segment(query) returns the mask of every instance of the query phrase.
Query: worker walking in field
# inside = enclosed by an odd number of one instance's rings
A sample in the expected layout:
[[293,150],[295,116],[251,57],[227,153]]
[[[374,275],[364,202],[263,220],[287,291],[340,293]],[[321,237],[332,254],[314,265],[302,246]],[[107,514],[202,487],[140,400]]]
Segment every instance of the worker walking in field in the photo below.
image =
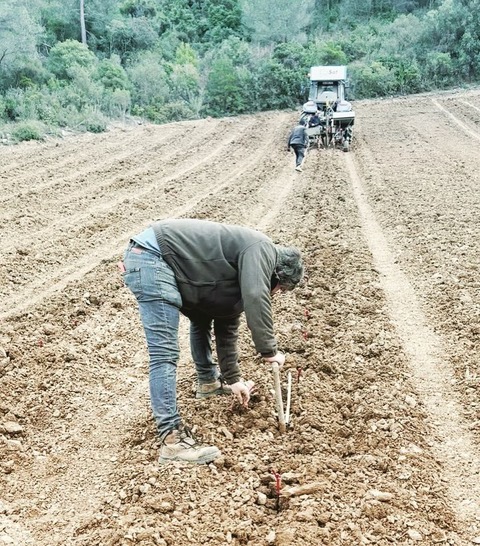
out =
[[[242,381],[238,361],[237,339],[241,313],[245,312],[246,320],[256,349],[266,362],[284,363],[285,357],[278,349],[273,330],[271,296],[277,291],[292,290],[303,278],[303,266],[300,253],[296,248],[276,245],[265,235],[251,228],[193,219],[168,219],[156,223],[130,240],[122,264],[124,282],[136,297],[145,333],[150,359],[149,383],[152,409],[161,443],[160,462],[181,461],[193,463],[209,463],[221,454],[216,446],[201,446],[182,422],[177,406],[176,383],[176,369],[179,356],[178,331],[180,311],[190,319],[190,344],[197,375],[197,398],[226,394],[233,394],[244,407],[249,403],[251,383]],[[212,358],[211,335],[213,327],[219,370]]]
[[292,131],[289,137],[287,147],[288,152],[292,147],[294,151],[296,159],[296,165],[295,170],[302,173],[302,165],[308,145],[308,135],[306,131],[306,125],[307,121],[305,119],[301,119],[296,127]]

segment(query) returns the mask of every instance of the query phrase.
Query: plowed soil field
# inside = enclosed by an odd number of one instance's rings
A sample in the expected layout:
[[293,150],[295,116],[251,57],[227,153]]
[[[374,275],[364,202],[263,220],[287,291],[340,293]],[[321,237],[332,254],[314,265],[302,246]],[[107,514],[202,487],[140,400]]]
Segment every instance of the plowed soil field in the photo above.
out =
[[[99,136],[90,134],[0,148],[0,544],[24,546],[237,545],[263,546],[480,544],[480,91],[461,92],[354,103],[356,121],[352,151],[313,149],[308,152],[302,174],[294,171],[294,156],[286,152],[286,140],[299,112],[280,112],[233,118],[115,128]],[[291,372],[291,425],[281,434],[275,412],[272,371],[255,353],[246,325],[241,328],[241,367],[244,378],[256,381],[258,388],[247,410],[240,410],[229,397],[195,400],[193,366],[189,355],[187,321],[182,319],[178,384],[179,406],[184,419],[205,442],[219,446],[223,457],[208,466],[158,465],[158,443],[149,411],[147,348],[134,298],[123,285],[116,266],[130,237],[158,218],[191,217],[247,225],[267,233],[278,243],[298,246],[304,253],[309,281],[293,292],[273,298],[276,335],[288,361],[280,373],[284,392]]]

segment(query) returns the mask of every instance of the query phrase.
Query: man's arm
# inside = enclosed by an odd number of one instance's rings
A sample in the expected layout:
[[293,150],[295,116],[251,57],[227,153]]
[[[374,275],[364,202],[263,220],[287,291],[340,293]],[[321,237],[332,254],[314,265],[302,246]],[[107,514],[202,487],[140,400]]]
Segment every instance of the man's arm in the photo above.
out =
[[239,279],[246,319],[257,351],[265,357],[273,357],[277,352],[277,343],[274,335],[271,305],[271,277],[275,269],[276,261],[276,251],[274,245],[270,242],[263,241],[251,245],[247,250],[243,252],[239,262]]
[[239,381],[241,376],[238,361],[238,352],[237,348],[238,332],[240,321],[240,316],[230,318],[218,318],[214,319],[214,328],[216,349],[218,360],[218,364],[220,368],[222,376],[226,383],[230,385]]

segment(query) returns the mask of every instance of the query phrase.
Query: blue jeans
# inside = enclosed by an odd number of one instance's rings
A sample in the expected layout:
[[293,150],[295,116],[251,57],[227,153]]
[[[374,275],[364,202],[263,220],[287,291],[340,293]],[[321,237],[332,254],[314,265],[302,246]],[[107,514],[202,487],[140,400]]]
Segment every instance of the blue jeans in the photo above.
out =
[[123,274],[124,282],[136,297],[147,343],[150,363],[149,370],[149,380],[151,403],[153,414],[159,435],[162,439],[171,430],[177,427],[181,422],[176,400],[176,373],[179,356],[178,334],[179,316],[182,301],[173,271],[159,253],[145,249],[132,241],[128,246],[123,259],[125,270]]
[[217,365],[213,362],[212,355],[212,321],[215,337],[215,341],[218,363],[224,379],[228,382],[234,381],[235,375],[239,374],[237,345],[238,335],[238,331],[240,320],[239,316],[230,318],[214,319],[206,316],[200,317],[190,318],[191,322],[190,327],[190,339],[191,353],[195,364],[198,381],[200,383],[210,383],[216,380],[219,376],[219,371]]

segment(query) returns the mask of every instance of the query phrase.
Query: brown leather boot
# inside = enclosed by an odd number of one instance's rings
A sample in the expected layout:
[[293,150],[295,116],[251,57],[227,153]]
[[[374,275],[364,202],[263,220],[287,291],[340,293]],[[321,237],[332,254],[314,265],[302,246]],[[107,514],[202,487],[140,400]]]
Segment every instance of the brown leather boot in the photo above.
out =
[[214,446],[203,446],[199,444],[187,427],[182,426],[171,431],[163,440],[158,463],[163,464],[174,461],[185,462],[199,464],[208,464],[221,455],[219,449]]

